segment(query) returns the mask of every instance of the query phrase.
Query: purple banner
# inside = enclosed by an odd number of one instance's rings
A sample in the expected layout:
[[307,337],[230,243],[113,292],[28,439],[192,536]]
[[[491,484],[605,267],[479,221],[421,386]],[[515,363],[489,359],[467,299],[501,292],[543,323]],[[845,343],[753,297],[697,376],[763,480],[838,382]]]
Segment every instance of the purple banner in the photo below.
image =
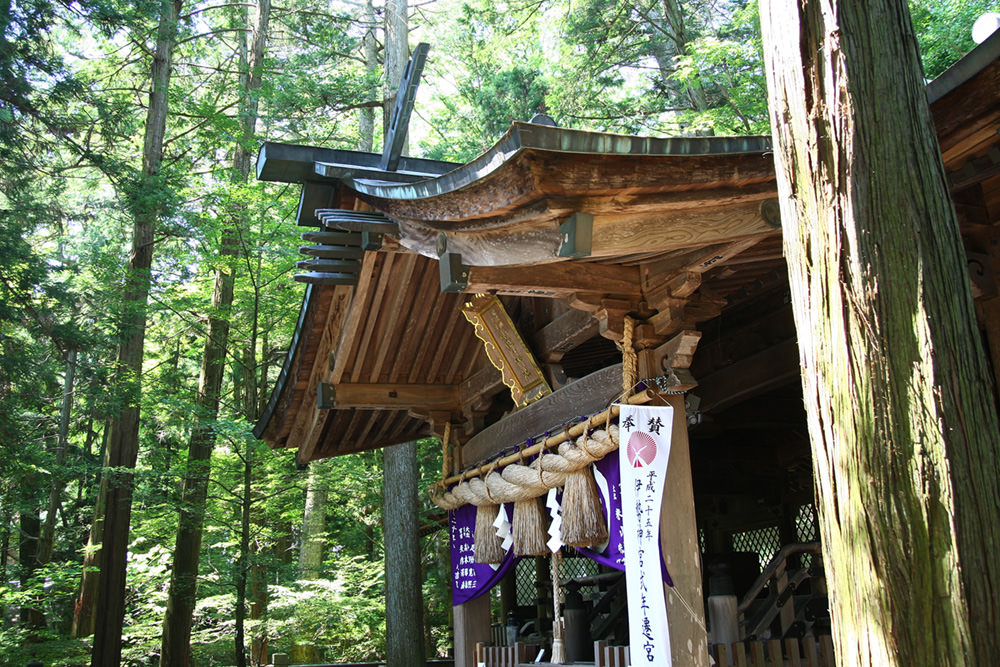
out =
[[[499,565],[474,563],[474,538],[477,508],[470,503],[457,509],[449,511],[449,527],[451,547],[453,605],[458,605],[472,600],[487,592],[503,578],[513,567],[520,558],[512,556],[512,551],[508,551]],[[512,504],[507,504],[508,517],[512,515]]]
[[[474,537],[477,507],[468,504],[449,512],[449,527],[451,548],[453,605],[458,605],[474,599],[490,590],[512,569],[519,559],[509,551],[498,566],[474,563]],[[621,571],[625,570],[623,545],[622,502],[620,484],[619,454],[616,449],[594,464],[599,475],[595,475],[600,489],[601,503],[609,529],[609,544],[601,551],[585,548],[577,548],[580,553],[601,564]],[[663,581],[673,587],[673,583],[663,561],[661,552],[660,559]],[[513,515],[513,503],[505,505],[508,518]]]
[[[602,507],[606,517],[609,533],[609,542],[605,549],[599,552],[588,548],[577,548],[579,552],[598,563],[621,571],[625,571],[623,542],[622,505],[620,485],[619,450],[614,450],[595,463]],[[662,579],[670,586],[674,585],[663,561],[661,548],[660,560]],[[600,476],[604,478],[603,483]]]

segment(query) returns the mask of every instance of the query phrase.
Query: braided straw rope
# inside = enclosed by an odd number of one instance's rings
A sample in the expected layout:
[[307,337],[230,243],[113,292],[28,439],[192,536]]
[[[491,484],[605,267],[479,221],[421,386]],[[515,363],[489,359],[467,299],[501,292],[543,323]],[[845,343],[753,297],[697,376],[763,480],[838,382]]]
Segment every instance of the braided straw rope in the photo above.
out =
[[454,509],[468,503],[477,506],[526,500],[543,495],[551,488],[563,485],[567,473],[581,469],[618,448],[618,425],[612,425],[606,428],[578,437],[575,442],[564,442],[559,445],[559,453],[543,453],[528,465],[513,463],[505,467],[499,473],[494,470],[486,474],[485,478],[475,477],[461,482],[450,490],[432,494],[432,502],[443,509]]
[[629,396],[636,384],[638,376],[637,355],[633,346],[634,321],[632,317],[626,316],[624,318],[622,341],[615,343],[622,353],[623,373],[623,394],[625,397]]

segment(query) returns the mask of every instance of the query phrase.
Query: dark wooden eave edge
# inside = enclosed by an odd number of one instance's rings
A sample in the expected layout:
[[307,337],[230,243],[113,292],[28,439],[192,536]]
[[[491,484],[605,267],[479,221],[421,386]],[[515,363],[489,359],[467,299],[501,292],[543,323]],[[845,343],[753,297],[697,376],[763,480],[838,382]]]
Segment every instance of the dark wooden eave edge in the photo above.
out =
[[933,104],[958,88],[1000,58],[1000,31],[997,31],[973,49],[939,76],[926,85],[926,95],[929,104]]
[[[353,176],[358,177],[377,178],[383,181],[411,181],[425,179],[446,173],[461,165],[454,163],[418,158],[404,157],[400,159],[399,168],[395,171],[386,171],[379,168],[380,155],[373,153],[271,142],[264,142],[259,149],[256,167],[258,180],[285,183],[304,183],[308,181],[322,181],[336,183],[341,178]],[[338,166],[340,171],[329,176],[317,172],[317,163]]]
[[279,401],[285,390],[287,382],[301,343],[304,337],[302,333],[309,309],[312,304],[314,293],[319,289],[310,284],[306,288],[291,342],[280,372],[265,408],[254,427],[252,432],[255,438],[263,439]]
[[379,198],[401,200],[425,199],[461,190],[485,178],[524,151],[531,150],[579,154],[618,156],[701,156],[764,153],[771,150],[771,138],[766,136],[706,137],[679,137],[657,138],[584,131],[515,121],[507,132],[493,147],[468,163],[439,176],[409,183],[388,183],[383,180],[346,177],[317,166],[317,172],[328,177],[337,176],[347,185],[360,193]]

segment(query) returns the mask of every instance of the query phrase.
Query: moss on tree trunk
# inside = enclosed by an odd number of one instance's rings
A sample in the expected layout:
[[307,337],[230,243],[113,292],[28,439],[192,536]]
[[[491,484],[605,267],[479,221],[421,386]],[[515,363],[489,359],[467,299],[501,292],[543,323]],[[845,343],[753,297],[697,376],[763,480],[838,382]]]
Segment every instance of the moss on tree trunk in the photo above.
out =
[[817,496],[838,659],[841,665],[1000,664],[1000,586],[998,508],[997,418],[989,372],[981,350],[960,237],[925,96],[915,37],[904,0],[801,2],[771,0],[760,4],[786,255],[799,340],[804,395],[812,441]]

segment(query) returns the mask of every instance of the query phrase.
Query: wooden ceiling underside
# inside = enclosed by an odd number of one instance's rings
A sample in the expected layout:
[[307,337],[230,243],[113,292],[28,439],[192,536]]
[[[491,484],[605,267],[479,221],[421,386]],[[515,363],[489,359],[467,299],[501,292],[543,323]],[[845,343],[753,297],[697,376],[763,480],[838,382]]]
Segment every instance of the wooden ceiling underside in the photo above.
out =
[[[300,340],[285,389],[263,435],[276,446],[297,448],[300,462],[386,446],[428,435],[428,421],[436,410],[447,414],[459,410],[461,388],[483,357],[472,327],[460,313],[465,296],[440,292],[437,263],[419,255],[388,252],[367,252],[357,286],[312,286],[303,330],[313,333]],[[332,407],[319,407],[318,387],[322,382],[333,387],[327,400]]]
[[[650,318],[677,304],[676,295],[659,287],[666,282],[686,291],[681,316],[684,329],[697,325],[705,334],[701,373],[706,381],[706,404],[735,405],[732,390],[737,363],[760,369],[760,377],[777,377],[772,365],[779,359],[794,381],[798,371],[787,305],[787,281],[778,222],[765,208],[776,194],[771,156],[759,150],[707,155],[574,154],[544,147],[545,141],[590,141],[569,131],[537,130],[520,124],[511,130],[536,133],[533,146],[508,153],[498,150],[510,164],[486,169],[475,161],[466,170],[483,177],[463,183],[454,172],[417,184],[350,188],[338,183],[345,201],[375,208],[399,223],[403,237],[365,255],[357,286],[311,286],[279,388],[258,428],[271,445],[297,448],[300,462],[399,443],[429,434],[431,425],[484,409],[479,399],[499,390],[499,373],[488,364],[480,342],[460,311],[467,294],[442,293],[435,243],[438,233],[447,232],[449,253],[457,247],[470,268],[468,292],[487,291],[527,299],[542,297],[591,313],[596,320],[612,311]],[[995,253],[1000,202],[1000,34],[975,51],[976,66],[934,84],[927,93],[968,252]],[[570,261],[553,255],[559,244],[559,223],[575,212],[594,212],[593,254]],[[408,196],[429,182],[443,182],[434,196]],[[319,385],[327,386],[327,406],[317,409]],[[546,322],[522,332],[529,340]],[[772,325],[759,325],[765,317],[777,318]]]

